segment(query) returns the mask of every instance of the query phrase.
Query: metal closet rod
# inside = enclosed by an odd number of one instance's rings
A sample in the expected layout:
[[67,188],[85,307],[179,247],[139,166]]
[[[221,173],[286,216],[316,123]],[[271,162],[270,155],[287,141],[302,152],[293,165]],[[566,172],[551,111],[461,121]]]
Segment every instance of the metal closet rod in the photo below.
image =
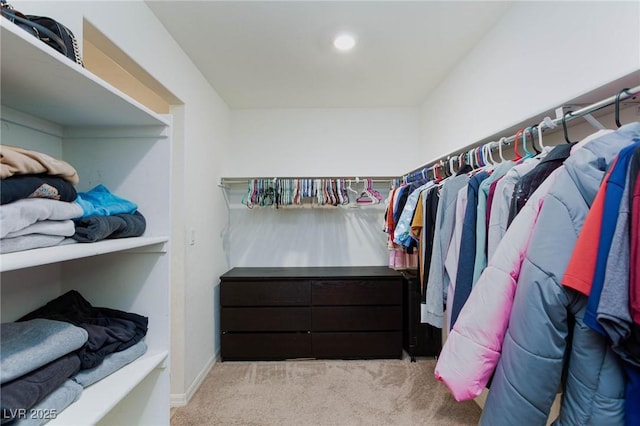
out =
[[[577,110],[565,114],[565,116],[551,120],[549,125],[546,121],[539,124],[542,131],[555,128],[559,125],[562,125],[563,121],[566,123],[572,120],[579,118],[628,99],[633,98],[640,94],[640,85],[629,89],[623,89],[617,94]],[[493,142],[479,143],[469,145],[463,148],[446,155],[442,156],[437,159],[404,175],[403,178],[408,178],[422,172],[423,170],[428,169],[440,161],[447,160],[452,157],[465,153],[472,149],[480,147],[489,143],[495,143],[497,148],[498,141]],[[505,145],[509,145],[515,141],[516,136],[515,134],[499,141]]]
[[317,177],[308,177],[303,177],[222,177],[220,181],[220,185],[235,184],[247,184],[251,180],[261,179],[264,180],[300,179],[298,180],[306,179],[313,180],[317,179],[346,180],[351,180],[354,184],[357,178],[361,182],[371,179],[373,183],[388,183],[393,180],[401,179],[401,176],[386,176],[364,177],[337,177],[333,176]]

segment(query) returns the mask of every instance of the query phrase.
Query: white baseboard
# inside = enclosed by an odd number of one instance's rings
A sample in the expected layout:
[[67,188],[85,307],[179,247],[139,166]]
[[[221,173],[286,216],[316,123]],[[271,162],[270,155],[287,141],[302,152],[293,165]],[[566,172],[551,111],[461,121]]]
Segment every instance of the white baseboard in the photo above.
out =
[[213,367],[215,363],[219,361],[219,351],[209,360],[205,366],[197,376],[189,387],[186,393],[178,394],[170,394],[170,407],[179,407],[186,406],[203,382]]

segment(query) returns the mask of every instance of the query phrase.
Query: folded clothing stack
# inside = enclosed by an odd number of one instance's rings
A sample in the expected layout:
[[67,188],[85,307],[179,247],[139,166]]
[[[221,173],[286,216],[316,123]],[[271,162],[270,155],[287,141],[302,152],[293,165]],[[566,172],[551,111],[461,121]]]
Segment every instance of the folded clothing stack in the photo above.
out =
[[148,318],[137,314],[108,308],[95,308],[76,291],[72,290],[24,316],[16,322],[1,324],[0,341],[2,348],[0,355],[0,407],[2,411],[1,423],[15,425],[42,425],[51,419],[43,417],[41,413],[52,413],[52,418],[78,399],[83,389],[103,379],[143,355],[147,349],[144,339],[147,332]]
[[130,201],[112,194],[104,185],[99,185],[85,193],[79,193],[76,200],[83,210],[82,217],[75,220],[75,232],[72,238],[79,242],[94,242],[107,239],[133,237],[142,236],[146,228],[146,222],[144,217],[137,209],[137,205]]
[[104,185],[98,185],[89,191],[78,193],[74,187],[79,181],[77,171],[68,163],[45,154],[3,144],[0,148],[0,253],[7,253],[76,242],[95,242],[99,240],[142,236],[147,226],[144,216],[138,211],[135,203],[112,194]]
[[61,411],[77,399],[83,388],[70,379],[79,371],[81,362],[75,351],[87,343],[88,334],[84,329],[65,322],[38,318],[30,321],[0,324],[0,343],[2,347],[0,354],[0,406],[2,410],[1,424],[40,424],[47,419],[30,418],[29,414],[38,411],[35,406],[53,413]]
[[79,181],[77,171],[68,163],[45,154],[8,145],[1,145],[0,150],[0,217],[2,225],[0,232],[0,254],[42,247],[57,245],[74,233],[73,219],[82,216],[82,208],[74,202],[77,197],[75,186]]
[[88,340],[77,352],[81,362],[81,369],[93,368],[101,364],[105,357],[109,354],[127,349],[142,340],[147,332],[148,318],[137,314],[103,307],[93,307],[77,290],[71,290],[19,319],[18,321],[26,321],[37,318],[42,318],[66,322],[82,328],[88,333]]

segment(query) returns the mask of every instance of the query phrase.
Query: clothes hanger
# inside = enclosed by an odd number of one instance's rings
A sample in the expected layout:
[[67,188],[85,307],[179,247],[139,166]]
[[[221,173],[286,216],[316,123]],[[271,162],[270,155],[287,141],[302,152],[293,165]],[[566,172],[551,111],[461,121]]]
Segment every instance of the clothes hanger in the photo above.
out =
[[506,137],[502,137],[498,142],[499,156],[502,162],[506,162],[506,160],[504,157],[502,148],[505,140],[507,139]]
[[251,195],[253,192],[253,181],[249,179],[248,183],[248,187],[247,191],[241,200],[241,203],[251,209],[253,207],[251,201]]
[[527,142],[527,133],[529,130],[529,128],[525,128],[523,131],[522,136],[522,146],[524,150],[524,157],[522,158],[532,158],[533,154],[527,149],[526,140]]
[[473,149],[474,155],[474,159],[479,168],[480,168],[484,167],[484,163],[481,157],[481,153],[479,147],[477,147]]
[[494,164],[492,163],[490,158],[487,152],[487,145],[489,144],[484,144],[480,147],[481,149],[481,154],[483,159],[485,163],[485,167],[489,168],[493,168]]
[[338,203],[338,205],[342,205],[344,204],[343,189],[344,189],[341,184],[341,180],[339,179],[335,179],[335,183],[334,187],[335,193],[337,197]]
[[566,121],[566,117],[571,115],[572,112],[571,111],[563,115],[562,120],[563,130],[564,136],[566,143],[570,144],[573,143],[570,139],[569,139],[567,126]]
[[489,160],[488,161],[490,167],[495,167],[497,164],[492,155],[492,148],[493,142],[489,142],[483,146],[484,148],[485,154],[485,158]]
[[363,190],[360,195],[355,201],[359,204],[376,204],[380,201],[370,193],[368,189],[368,180],[370,179],[368,179],[364,181],[364,185]]
[[298,201],[299,187],[299,179],[293,179],[291,182],[291,205],[293,205],[298,204],[297,199]]
[[466,165],[465,160],[464,153],[460,153],[462,154],[459,154],[458,159],[459,170],[460,170]]
[[317,200],[317,204],[319,205],[323,205],[324,203],[324,197],[323,190],[321,184],[321,180],[317,178],[314,182],[316,191],[315,194],[315,199]]
[[487,144],[485,144],[481,146],[481,154],[486,167],[493,167],[494,165],[488,155],[487,150]]
[[333,206],[337,206],[342,204],[342,199],[340,193],[339,184],[339,180],[337,179],[331,179],[330,182],[330,186],[333,193],[333,197],[335,202]]
[[[543,135],[542,126],[544,124],[546,124],[544,120],[537,126],[538,138],[538,143],[540,147],[541,150],[544,150],[543,139],[542,133]],[[545,117],[545,119],[547,118],[549,117]]]
[[349,204],[349,200],[347,190],[345,186],[346,181],[345,179],[341,179],[341,188],[343,200],[343,205],[347,205]]
[[537,125],[535,125],[528,128],[530,133],[531,143],[531,145],[534,151],[535,151],[535,155],[539,155],[541,152],[536,146],[535,142],[535,138],[534,129],[535,129],[539,126]]
[[354,190],[351,185],[352,185],[352,180],[349,180],[347,190],[352,193],[354,194],[353,202],[349,201],[349,205],[356,207],[356,201],[359,195],[358,191]]
[[630,95],[629,88],[625,88],[620,91],[616,95],[614,107],[615,107],[615,123],[619,129],[622,125],[620,121],[620,98],[623,93]]
[[443,178],[444,179],[448,178],[450,176],[448,167],[445,167],[445,162],[442,158],[439,162],[441,170],[442,170]]
[[341,191],[340,183],[340,179],[334,179],[333,181],[333,185],[332,185],[336,199],[336,206],[341,205],[344,203],[344,202]]
[[521,129],[515,134],[514,141],[514,152],[515,156],[513,161],[518,162],[516,161],[520,161],[523,157],[518,151],[518,141],[520,136],[523,132],[523,129]]
[[369,193],[374,196],[374,197],[377,201],[376,204],[383,200],[383,198],[381,194],[373,187],[373,179],[368,178],[370,179],[367,180],[368,184],[368,188],[367,188]]
[[495,165],[497,165],[501,162],[494,157],[493,156],[493,150],[496,146],[497,144],[498,143],[494,141],[493,143],[492,141],[489,147],[489,154],[491,158]]
[[448,160],[450,173],[451,173],[451,176],[455,176],[456,174],[456,170],[455,172],[453,164],[458,157],[456,156],[452,157],[451,156]]
[[339,196],[338,196],[336,180],[332,179],[328,179],[328,189],[331,195],[331,205],[336,206],[340,204]]
[[467,162],[473,170],[474,169],[475,169],[474,163],[473,159],[474,160],[472,152],[474,150],[468,150],[466,156],[467,154]]
[[325,179],[324,181],[324,185],[326,197],[326,204],[329,205],[333,205],[335,204],[334,193],[332,189],[331,179]]
[[348,182],[348,185],[347,190],[355,194],[358,194],[358,192],[352,188],[352,181],[351,178]]

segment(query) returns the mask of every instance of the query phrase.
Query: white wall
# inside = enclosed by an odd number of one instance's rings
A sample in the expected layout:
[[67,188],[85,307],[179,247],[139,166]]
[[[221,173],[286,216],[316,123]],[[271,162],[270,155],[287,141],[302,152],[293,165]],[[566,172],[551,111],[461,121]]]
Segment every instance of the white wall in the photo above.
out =
[[[640,2],[567,2],[516,2],[502,19],[449,74],[447,78],[430,94],[422,107],[422,149],[424,161],[413,164],[413,168],[452,151],[496,134],[529,118],[553,109],[590,91],[640,69]],[[623,87],[613,87],[607,97]],[[640,79],[636,78],[635,84],[640,84]]]
[[[384,265],[388,264],[387,234],[383,232],[385,207],[383,203],[373,206],[357,206],[359,205],[318,207],[292,208],[254,207],[250,209],[239,202],[247,190],[241,186],[234,186],[229,192],[231,204],[227,254],[231,266],[243,267],[358,266]],[[373,186],[386,198],[388,194],[388,184],[378,183]]]
[[[400,176],[407,168],[411,157],[418,149],[420,138],[419,108],[390,108],[356,109],[344,108],[340,109],[277,109],[233,110],[231,114],[231,129],[232,141],[229,162],[224,168],[225,176],[250,177],[309,177],[324,176],[347,177]],[[383,231],[384,204],[374,208],[279,209],[265,208],[248,209],[240,204],[240,200],[247,187],[235,186],[228,192],[231,204],[230,225],[226,250],[231,266],[322,266],[387,265],[386,235]],[[386,197],[389,187],[389,183],[379,183],[374,187]]]
[[[173,257],[172,262],[172,329],[174,333],[171,354],[171,392],[175,400],[184,399],[187,393],[192,392],[199,377],[212,361],[219,345],[214,339],[214,330],[218,328],[214,305],[219,277],[227,269],[219,235],[227,220],[227,212],[222,194],[214,189],[220,177],[221,166],[227,158],[226,148],[229,144],[229,109],[142,1],[105,2],[101,1],[11,1],[15,8],[24,13],[49,16],[60,21],[72,30],[78,39],[82,40],[82,19],[85,18],[159,82],[183,102],[184,106],[177,108],[174,120],[176,127],[173,143],[176,154],[173,170],[172,216],[182,221],[173,223],[172,240]],[[188,228],[196,231],[196,245],[184,245]]]
[[391,156],[399,146],[408,153],[416,152],[420,139],[420,112],[418,108],[353,108],[321,109],[309,108],[305,109],[260,109],[232,110],[231,115],[231,129],[232,141],[229,160],[223,170],[225,176],[334,176],[401,175],[411,162],[406,155],[398,154]]

